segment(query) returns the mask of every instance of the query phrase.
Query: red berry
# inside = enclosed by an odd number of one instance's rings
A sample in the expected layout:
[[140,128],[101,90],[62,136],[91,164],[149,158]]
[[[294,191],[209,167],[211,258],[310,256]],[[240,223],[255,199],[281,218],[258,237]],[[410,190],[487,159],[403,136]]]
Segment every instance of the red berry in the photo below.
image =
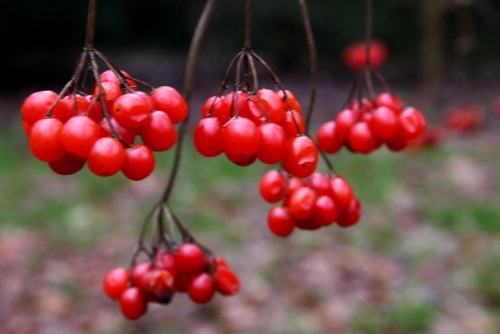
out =
[[297,190],[291,195],[288,206],[289,206],[290,212],[293,217],[298,220],[305,220],[311,217],[314,210],[314,205],[317,197],[315,191],[307,187],[302,187]]
[[317,142],[320,149],[326,153],[333,154],[339,151],[342,147],[344,142],[338,138],[336,127],[336,123],[334,121],[330,121],[320,126],[317,133]]
[[[38,120],[42,119],[46,115],[53,103],[57,100],[58,96],[55,92],[51,91],[39,91],[32,94],[25,99],[21,107],[21,112],[22,118],[27,124],[31,126],[35,124]],[[68,115],[67,106],[64,103],[58,102],[52,112],[51,117],[58,119],[63,122],[67,121]]]
[[153,151],[160,152],[168,150],[174,146],[177,141],[177,133],[169,117],[166,113],[159,111],[153,111],[150,115],[150,120],[143,126],[139,129],[139,133],[142,139],[144,144],[148,146]]
[[286,153],[286,149],[288,144],[286,133],[280,125],[273,123],[263,123],[258,127],[259,135],[259,145],[258,149],[256,153],[257,159],[266,164],[275,164],[283,160]]
[[45,118],[38,121],[32,126],[28,142],[32,153],[38,159],[45,162],[51,162],[62,158],[65,152],[60,141],[60,134],[64,124],[60,120],[53,118]]
[[215,117],[209,117],[201,120],[197,125],[194,131],[193,137],[194,145],[196,149],[202,156],[209,157],[214,157],[222,153],[223,149],[222,148],[221,125],[219,119]]
[[258,151],[260,135],[257,126],[250,119],[239,117],[229,121],[223,129],[222,132],[222,140],[224,151],[234,154],[254,155]]
[[205,255],[202,249],[197,245],[193,243],[185,243],[179,247],[175,254],[176,261],[179,271],[183,273],[192,274],[197,272],[201,270],[205,267],[206,263]]
[[192,277],[188,284],[187,292],[190,298],[195,302],[199,304],[204,304],[210,301],[214,295],[215,289],[215,285],[211,277],[207,273],[203,272]]
[[269,203],[276,203],[283,199],[285,192],[285,178],[282,173],[275,170],[272,170],[265,173],[260,182],[259,187],[259,191],[262,198]]
[[119,124],[126,128],[132,129],[136,129],[147,123],[149,120],[151,110],[147,103],[145,99],[138,95],[133,93],[129,93],[120,96],[114,101],[112,114],[113,116]]
[[104,291],[108,297],[115,300],[119,300],[124,291],[128,289],[129,283],[129,274],[127,270],[123,268],[115,268],[108,272],[103,281],[103,287]]
[[95,121],[86,116],[76,116],[69,119],[62,128],[60,136],[61,143],[66,152],[72,154],[76,157],[85,159],[89,154],[94,144],[100,137],[100,127]]
[[93,146],[88,156],[87,162],[90,170],[95,174],[102,177],[112,176],[121,170],[125,162],[126,156],[125,149],[122,144],[117,140],[109,137],[99,139]]
[[49,161],[49,166],[56,174],[63,175],[71,175],[76,173],[83,168],[85,164],[85,160],[77,159],[71,154],[65,153],[60,159],[50,162]]
[[122,314],[129,320],[135,320],[139,318],[146,312],[147,308],[147,304],[145,296],[145,293],[140,290],[136,287],[130,287],[122,293],[119,301]]
[[289,139],[286,157],[283,160],[283,168],[291,175],[303,178],[310,176],[315,171],[318,161],[318,151],[314,142],[308,136],[300,136]]
[[153,171],[155,167],[155,158],[153,154],[149,148],[145,145],[141,144],[137,144],[130,148],[126,149],[125,161],[121,170],[124,175],[128,178],[135,181],[141,180],[149,176]]
[[268,227],[271,232],[276,235],[282,237],[286,237],[292,234],[295,227],[295,221],[287,207],[278,206],[273,208],[269,211],[267,219]]
[[237,293],[240,289],[240,285],[239,280],[235,273],[228,268],[229,267],[220,266],[215,269],[214,275],[214,281],[216,289],[221,293],[225,295],[233,295]]
[[184,120],[187,115],[188,111],[188,106],[186,102],[176,89],[166,86],[161,86],[156,89],[151,95],[151,99],[153,103],[154,110],[159,110],[165,112],[169,117],[173,124],[176,124]]

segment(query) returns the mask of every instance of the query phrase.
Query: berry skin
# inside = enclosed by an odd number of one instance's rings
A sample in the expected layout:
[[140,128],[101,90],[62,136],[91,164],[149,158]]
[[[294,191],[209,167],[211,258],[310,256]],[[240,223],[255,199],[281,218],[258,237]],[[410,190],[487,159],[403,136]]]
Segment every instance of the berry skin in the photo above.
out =
[[178,91],[171,87],[165,86],[161,86],[156,89],[151,95],[151,100],[153,104],[154,110],[159,110],[165,112],[169,117],[173,124],[177,124],[186,118],[189,109],[187,104],[184,99],[179,93]]
[[318,130],[317,137],[317,142],[320,149],[326,153],[333,154],[339,151],[342,147],[344,143],[341,139],[338,138],[336,127],[336,123],[334,121],[330,121],[320,126]]
[[173,147],[177,140],[177,133],[168,115],[161,111],[153,111],[150,115],[150,120],[144,126],[139,129],[139,134],[142,139],[144,144],[148,146],[153,151],[159,152],[166,151]]
[[201,120],[197,125],[194,131],[193,137],[194,145],[196,149],[202,156],[209,157],[214,157],[220,155],[223,151],[222,145],[221,128],[220,120],[215,117],[209,117]]
[[215,286],[218,291],[224,295],[234,295],[239,291],[240,287],[239,279],[238,278],[233,271],[231,271],[228,267],[220,266],[215,270],[214,275],[214,280]]
[[153,154],[149,148],[145,145],[141,144],[138,144],[126,150],[126,155],[124,164],[121,170],[124,175],[131,180],[137,181],[144,179],[150,175],[153,171],[155,167],[155,159]]
[[212,279],[208,273],[202,272],[192,277],[188,284],[187,291],[190,298],[195,302],[199,304],[204,304],[210,301],[214,295],[215,289],[215,285]]
[[285,177],[279,172],[275,170],[272,170],[265,173],[260,182],[259,187],[259,191],[262,198],[269,203],[276,203],[283,199],[285,192]]
[[94,144],[100,137],[100,129],[98,124],[93,120],[85,116],[76,116],[69,119],[62,128],[60,136],[61,143],[66,152],[72,154],[76,157],[85,159],[89,154]]
[[95,174],[102,177],[112,176],[120,171],[125,163],[126,155],[123,145],[117,139],[106,137],[108,138],[102,138],[97,141],[92,148],[88,156],[87,163],[90,170]]
[[120,306],[122,313],[127,319],[131,320],[135,320],[139,318],[146,312],[147,308],[147,304],[144,292],[137,287],[130,287],[123,292],[119,300]]
[[60,134],[64,124],[60,120],[53,118],[45,118],[36,122],[31,129],[31,130],[28,142],[32,153],[38,159],[45,162],[51,162],[61,159],[65,152],[60,141]]
[[85,160],[76,159],[73,155],[66,153],[59,159],[48,163],[50,168],[57,174],[62,175],[70,175],[74,174],[78,172],[83,168],[85,164]]
[[391,109],[387,107],[379,107],[372,112],[372,116],[368,124],[369,124],[370,130],[378,137],[384,141],[389,140],[394,137],[397,133],[399,128],[398,118],[395,112]]
[[349,205],[346,209],[339,211],[339,215],[337,219],[337,224],[341,227],[348,227],[354,225],[359,221],[361,214],[361,205],[358,199],[354,197],[353,197],[350,204]]
[[192,274],[197,272],[201,270],[205,267],[206,263],[205,255],[202,249],[197,245],[193,243],[185,243],[179,247],[175,254],[177,266],[180,272],[188,274]]
[[302,187],[297,190],[291,195],[289,203],[290,212],[293,217],[298,220],[305,220],[311,217],[313,213],[316,199],[316,193],[311,189],[307,187]]
[[131,277],[133,285],[137,287],[143,291],[148,291],[149,287],[149,273],[154,270],[154,265],[148,262],[142,262],[134,265],[131,271]]
[[357,121],[355,112],[349,109],[345,109],[338,114],[335,120],[336,127],[335,130],[336,136],[339,140],[344,142],[348,140],[349,138],[352,127],[356,124]]
[[277,236],[286,237],[292,234],[295,228],[295,221],[287,207],[279,206],[272,208],[269,212],[267,219],[268,227],[271,232]]
[[[52,91],[39,91],[32,94],[25,99],[21,107],[21,112],[22,118],[27,124],[31,126],[35,124],[38,120],[42,119],[47,113],[52,105],[57,99],[58,95]],[[58,102],[52,112],[51,117],[59,119],[63,122],[67,120],[68,111],[66,106],[64,103]]]
[[129,144],[133,144],[135,142],[135,138],[137,134],[136,130],[127,129],[122,126],[111,116],[109,123],[106,119],[102,119],[99,124],[100,130],[100,137],[112,137],[113,135],[110,126],[110,122],[114,129],[120,138],[124,141]]
[[257,127],[254,122],[246,118],[239,117],[229,121],[223,129],[222,132],[222,144],[225,152],[228,152],[237,155],[241,154],[250,156],[255,154],[259,147],[259,143],[260,135]]
[[379,143],[376,136],[373,133],[366,122],[357,122],[352,128],[349,137],[349,144],[350,148],[356,152],[367,154],[372,152],[378,147]]
[[340,210],[349,206],[354,196],[353,190],[350,185],[345,179],[340,176],[336,176],[335,178],[330,181],[333,194],[333,198],[339,206]]
[[256,153],[257,159],[266,164],[275,164],[283,160],[284,156],[286,153],[286,148],[288,143],[285,131],[283,129],[280,125],[273,123],[263,123],[258,127],[259,135],[259,145],[258,149]]
[[115,268],[108,272],[103,281],[103,289],[107,296],[114,300],[119,300],[124,291],[127,290],[129,283],[129,274],[127,270],[123,268]]
[[150,112],[150,108],[144,98],[134,93],[120,95],[115,101],[113,105],[113,109],[112,114],[119,124],[126,128],[131,129],[136,129],[147,123],[149,120]]
[[[112,113],[114,101],[123,94],[121,90],[120,85],[112,82],[102,82],[101,85],[103,89],[102,93],[104,103],[108,114]],[[94,89],[93,96],[97,98],[99,97],[101,93],[97,84]],[[100,104],[100,101],[96,102]]]
[[384,92],[384,93],[379,94],[374,101],[377,107],[385,106],[386,107],[391,109],[398,114],[401,112],[404,106],[403,102],[397,96],[393,94],[388,92]]
[[289,139],[286,157],[283,160],[283,168],[290,174],[297,177],[304,178],[310,176],[315,171],[318,161],[318,151],[314,142],[308,136],[300,136]]

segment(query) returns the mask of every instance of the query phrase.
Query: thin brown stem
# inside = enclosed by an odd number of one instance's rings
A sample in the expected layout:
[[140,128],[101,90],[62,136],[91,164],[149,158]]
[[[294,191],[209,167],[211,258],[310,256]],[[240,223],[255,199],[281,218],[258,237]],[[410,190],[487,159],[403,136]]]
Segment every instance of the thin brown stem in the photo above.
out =
[[85,46],[86,49],[93,49],[94,45],[95,26],[96,12],[96,0],[89,0],[88,12],[87,21],[86,33]]
[[[194,70],[199,53],[201,43],[214,7],[216,3],[216,0],[207,0],[206,4],[196,27],[190,47],[188,55],[188,60],[186,65],[184,85],[184,98],[186,102],[189,105],[192,93],[194,78]],[[188,114],[181,124],[178,135],[178,141],[175,153],[174,161],[172,167],[169,179],[165,190],[160,200],[160,203],[167,203],[173,188],[178,171],[181,159],[181,154],[183,142],[189,121],[190,113]]]
[[125,88],[126,91],[130,93],[134,92],[134,91],[130,85],[126,82],[125,77],[118,67],[108,58],[104,55],[98,51],[94,49],[94,52],[105,64],[115,75],[119,81],[121,85]]
[[310,122],[313,112],[315,104],[317,92],[318,72],[318,63],[317,52],[313,33],[307,7],[306,0],[299,0],[299,6],[300,4],[302,18],[306,35],[309,52],[310,61],[311,81],[311,86],[310,95],[306,118],[305,119],[305,131],[307,135],[309,127]]
[[252,28],[251,24],[252,16],[252,9],[253,1],[251,0],[247,0],[246,6],[245,19],[245,32],[244,49],[248,51],[251,49],[251,32]]
[[370,69],[371,65],[370,60],[370,55],[371,43],[373,31],[373,0],[366,0],[366,60],[365,75],[366,83],[369,95],[372,100],[375,98],[375,93],[373,83],[371,77],[371,73]]

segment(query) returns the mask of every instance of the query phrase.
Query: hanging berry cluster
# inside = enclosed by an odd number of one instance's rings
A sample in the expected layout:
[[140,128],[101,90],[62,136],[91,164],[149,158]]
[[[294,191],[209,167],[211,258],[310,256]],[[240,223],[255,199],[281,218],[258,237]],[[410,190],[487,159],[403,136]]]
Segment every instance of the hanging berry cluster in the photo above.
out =
[[337,152],[344,146],[353,152],[358,153],[368,154],[385,144],[387,148],[393,151],[399,151],[405,148],[411,140],[415,139],[422,135],[426,128],[426,119],[420,111],[412,107],[405,107],[400,99],[395,95],[385,91],[372,100],[365,98],[360,101],[354,101],[350,103],[349,107],[339,112],[334,120],[322,124],[318,130],[317,141],[320,149],[327,153],[332,154]]
[[[152,245],[146,245],[144,241],[146,229],[150,219],[145,221],[137,249],[133,257],[130,271],[124,268],[115,268],[109,271],[103,281],[103,290],[108,297],[118,302],[122,313],[127,319],[134,320],[145,314],[149,303],[169,304],[176,293],[186,293],[192,301],[198,304],[208,303],[213,298],[215,293],[227,296],[236,294],[240,287],[239,279],[229,267],[223,258],[214,256],[207,248],[199,244],[187,229],[166,205],[160,204],[156,209],[155,229],[158,233],[153,238]],[[148,261],[137,262],[137,258],[143,253],[148,257]],[[176,233],[180,234],[181,241],[177,242]]]
[[[121,171],[130,180],[142,180],[153,172],[155,165],[154,151],[158,152],[168,150],[177,142],[177,133],[173,125],[185,119],[188,112],[188,105],[181,95],[173,87],[163,86],[156,89],[147,83],[130,77],[128,73],[121,71],[108,58],[93,47],[93,29],[88,28],[86,45],[78,60],[74,74],[59,94],[51,91],[41,91],[33,93],[25,99],[21,107],[22,125],[28,137],[29,148],[36,158],[47,163],[54,172],[64,175],[75,174],[87,164],[92,173],[102,177],[111,176]],[[109,69],[99,75],[98,59],[104,62]],[[136,81],[150,90],[150,94],[137,90]],[[95,14],[95,2],[89,4],[89,17]],[[135,142],[137,136],[141,137],[142,143]]]
[[355,196],[349,183],[339,175],[332,176],[315,172],[308,178],[304,180],[296,177],[289,177],[285,174],[276,170],[270,170],[262,177],[259,187],[261,197],[267,202],[273,204],[282,201],[282,205],[274,207],[269,211],[267,221],[269,230],[277,236],[286,237],[293,233],[296,228],[303,230],[314,230],[331,225],[335,222],[341,227],[347,227],[357,224],[361,214],[361,204]]
[[[426,128],[426,119],[420,111],[412,107],[406,107],[398,96],[393,94],[381,74],[376,70],[383,62],[386,57],[386,50],[380,42],[372,39],[372,0],[366,0],[366,43],[358,44],[346,50],[343,55],[345,63],[352,64],[351,68],[360,71],[358,78],[354,83],[344,108],[340,111],[334,119],[321,125],[317,134],[317,141],[320,149],[326,153],[332,154],[337,152],[344,146],[351,151],[357,153],[369,154],[384,144],[392,151],[399,151],[405,148],[409,142],[417,138],[423,134]],[[384,92],[376,95],[372,80],[373,73],[384,88]],[[369,98],[363,97],[364,83],[368,92]],[[364,57],[360,53],[360,47],[365,44]]]
[[[200,154],[207,157],[214,157],[223,153],[232,162],[241,166],[247,166],[253,164],[257,159],[265,164],[273,164],[282,163],[284,170],[297,177],[306,177],[312,174],[317,166],[318,158],[318,152],[315,144],[305,133],[305,124],[302,115],[302,108],[292,92],[285,90],[278,78],[267,64],[253,51],[247,47],[235,57],[229,67],[220,89],[216,95],[207,99],[202,108],[201,115],[202,119],[198,123],[195,129],[193,138],[195,147]],[[258,89],[259,84],[254,64],[256,59],[268,72],[277,90],[263,89]],[[233,91],[225,96],[222,95],[227,86],[229,76],[234,66],[237,66],[236,81]],[[241,78],[242,63],[245,68],[245,81],[240,84]]]

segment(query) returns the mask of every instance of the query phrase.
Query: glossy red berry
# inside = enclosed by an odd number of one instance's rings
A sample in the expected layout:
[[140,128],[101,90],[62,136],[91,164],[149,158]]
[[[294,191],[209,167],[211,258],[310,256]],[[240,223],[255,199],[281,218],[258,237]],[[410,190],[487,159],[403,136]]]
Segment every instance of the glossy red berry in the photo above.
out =
[[215,289],[215,285],[212,279],[208,273],[202,272],[192,277],[188,284],[187,291],[190,299],[199,304],[204,304],[210,301],[214,295]]
[[317,142],[320,149],[326,153],[333,154],[339,151],[342,147],[344,143],[337,135],[336,124],[334,121],[329,121],[320,126],[317,133]]
[[126,157],[125,149],[122,144],[122,143],[115,139],[107,137],[99,139],[93,146],[87,158],[87,163],[90,170],[95,174],[102,177],[112,176],[120,171],[124,164]]
[[378,147],[379,143],[377,138],[371,130],[366,122],[357,122],[352,128],[348,140],[350,148],[356,152],[367,154],[373,151]]
[[115,300],[119,300],[124,291],[129,287],[129,278],[130,280],[129,274],[127,270],[123,268],[115,268],[108,272],[103,281],[103,289],[107,296]]
[[220,266],[215,269],[214,276],[214,280],[215,286],[218,291],[224,295],[233,295],[237,293],[240,289],[240,285],[239,280],[235,273],[226,266]]
[[144,292],[140,290],[136,287],[130,287],[123,292],[121,296],[119,301],[122,314],[129,320],[135,320],[139,318],[146,312],[147,308],[147,304]]
[[[56,93],[52,91],[39,91],[32,94],[25,99],[21,107],[21,114],[22,118],[27,124],[31,126],[39,120],[43,118],[47,113],[58,97]],[[58,119],[63,122],[66,121],[68,113],[66,105],[60,102],[58,102],[52,112],[51,117]]]
[[286,153],[286,149],[288,144],[286,133],[280,125],[273,123],[263,123],[258,127],[259,135],[259,144],[258,149],[256,153],[257,159],[266,164],[275,164],[282,161]]
[[74,174],[78,172],[83,168],[85,164],[85,160],[78,159],[70,154],[66,153],[59,159],[48,163],[51,170],[60,175],[70,175]]
[[151,110],[148,104],[144,98],[139,95],[132,93],[119,96],[114,102],[113,105],[113,109],[112,113],[117,122],[124,127],[130,129],[136,129],[146,124],[149,120]]
[[150,115],[150,120],[143,126],[139,130],[139,134],[142,139],[144,144],[148,146],[153,151],[160,152],[168,150],[174,146],[178,139],[177,133],[169,117],[166,113],[159,111],[153,111]]
[[220,120],[215,117],[209,117],[201,120],[197,125],[194,131],[193,137],[194,145],[196,149],[202,156],[209,157],[213,157],[217,156],[222,153],[223,149],[222,146],[221,127]]
[[188,106],[186,102],[176,89],[166,86],[161,86],[156,89],[151,95],[151,99],[153,103],[154,110],[159,110],[165,112],[169,117],[173,124],[176,124],[184,120],[187,115],[188,111]]
[[262,198],[269,203],[276,203],[283,199],[285,192],[285,178],[283,174],[275,170],[272,170],[265,173],[260,182],[259,187],[259,191]]
[[259,143],[260,135],[257,127],[254,122],[246,118],[239,117],[229,121],[223,129],[222,134],[222,140],[224,151],[234,154],[254,155],[257,151],[259,147]]
[[62,128],[60,136],[61,143],[65,151],[73,155],[78,158],[85,159],[89,155],[90,151],[95,143],[100,137],[100,127],[95,121],[86,116],[76,116],[69,119]]
[[137,144],[125,150],[126,151],[125,161],[121,170],[122,172],[128,179],[136,181],[141,180],[149,176],[153,171],[155,167],[155,158],[148,146],[141,144]]
[[277,236],[284,237],[291,235],[295,228],[295,221],[290,212],[288,207],[279,206],[272,208],[269,212],[267,219],[268,227],[271,232]]
[[287,153],[283,161],[283,168],[290,174],[302,178],[308,177],[315,171],[318,161],[318,151],[314,142],[308,136],[300,136],[289,139]]
[[206,264],[205,254],[201,248],[197,245],[193,243],[185,243],[179,247],[175,254],[176,261],[177,267],[181,273],[192,274],[197,272],[203,269]]
[[62,158],[65,152],[61,144],[60,138],[60,134],[64,124],[60,120],[53,118],[45,118],[38,121],[32,126],[28,142],[32,153],[39,160],[46,162],[51,162]]

